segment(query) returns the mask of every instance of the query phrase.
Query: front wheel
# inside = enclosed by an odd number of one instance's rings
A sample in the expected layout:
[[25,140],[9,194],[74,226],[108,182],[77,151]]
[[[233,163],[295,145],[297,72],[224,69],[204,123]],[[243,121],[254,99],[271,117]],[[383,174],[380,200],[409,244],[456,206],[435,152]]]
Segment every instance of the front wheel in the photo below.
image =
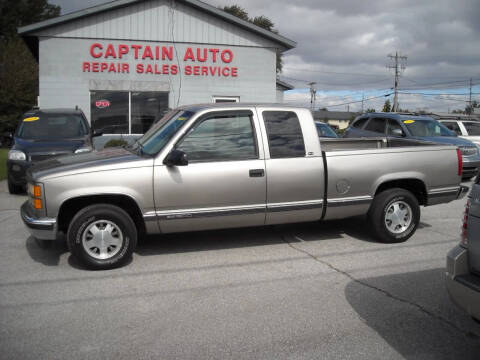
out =
[[372,233],[380,241],[386,243],[395,243],[404,242],[414,234],[418,226],[420,218],[420,208],[416,197],[410,192],[406,190],[398,188],[392,188],[384,191],[376,195],[368,213],[368,219]]
[[123,210],[119,207],[107,204],[99,204],[85,207],[76,214],[69,226],[67,234],[67,242],[73,256],[88,268],[98,270],[110,269],[122,266],[130,258],[137,243],[137,229],[131,217]]

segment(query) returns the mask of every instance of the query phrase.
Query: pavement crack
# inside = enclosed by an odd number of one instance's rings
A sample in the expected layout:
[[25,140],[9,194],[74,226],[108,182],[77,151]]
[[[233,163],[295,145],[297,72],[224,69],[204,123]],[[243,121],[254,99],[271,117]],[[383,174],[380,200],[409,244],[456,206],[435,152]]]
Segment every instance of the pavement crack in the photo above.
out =
[[[317,262],[321,263],[337,273],[341,274],[358,284],[381,293],[387,297],[397,301],[411,306],[430,317],[438,320],[449,326],[469,339],[479,339],[480,335],[474,333],[470,331],[466,331],[458,326],[453,322],[438,314],[433,312],[427,308],[410,300],[400,297],[388,291],[368,283],[335,266],[327,261],[301,248],[296,246],[284,235],[279,233],[279,235],[284,242],[291,248],[296,251],[302,253]],[[291,236],[300,241],[303,242],[305,241],[295,236]]]

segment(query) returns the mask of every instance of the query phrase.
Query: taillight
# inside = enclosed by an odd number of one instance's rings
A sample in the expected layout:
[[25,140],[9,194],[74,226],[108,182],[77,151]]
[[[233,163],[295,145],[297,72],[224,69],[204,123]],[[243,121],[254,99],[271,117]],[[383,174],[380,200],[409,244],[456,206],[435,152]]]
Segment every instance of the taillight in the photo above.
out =
[[463,159],[461,151],[458,147],[457,149],[458,167],[458,175],[461,176],[462,176],[463,172]]
[[461,242],[460,240],[461,245],[465,246],[466,248],[468,245],[468,223],[469,213],[471,202],[469,198],[465,206],[465,210],[463,216],[463,221],[461,235]]

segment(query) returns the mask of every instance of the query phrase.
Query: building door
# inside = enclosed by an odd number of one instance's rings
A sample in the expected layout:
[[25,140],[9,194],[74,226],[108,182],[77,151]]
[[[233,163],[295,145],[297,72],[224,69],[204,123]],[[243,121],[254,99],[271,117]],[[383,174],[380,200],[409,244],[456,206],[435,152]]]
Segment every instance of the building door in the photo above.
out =
[[262,148],[256,140],[260,138],[258,130],[258,121],[251,110],[237,110],[225,112],[211,112],[199,118],[189,132],[173,147],[186,153],[189,161],[188,165],[168,167],[160,163],[155,165],[154,176],[154,189],[157,218],[162,232],[177,232],[232,227],[264,225],[265,219],[265,210],[266,188],[265,165]]

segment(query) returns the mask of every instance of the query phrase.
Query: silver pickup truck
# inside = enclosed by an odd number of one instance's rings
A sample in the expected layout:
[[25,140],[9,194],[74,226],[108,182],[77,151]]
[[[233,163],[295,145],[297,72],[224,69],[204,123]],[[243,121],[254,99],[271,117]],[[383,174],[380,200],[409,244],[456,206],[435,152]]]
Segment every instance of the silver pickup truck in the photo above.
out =
[[53,159],[40,163],[31,169],[28,175],[29,200],[22,206],[21,212],[23,220],[33,236],[42,240],[54,240],[58,231],[66,233],[69,249],[76,258],[89,268],[106,269],[122,265],[131,256],[140,235],[338,219],[366,214],[373,235],[380,241],[389,243],[406,241],[415,232],[420,220],[420,205],[427,206],[451,201],[464,195],[468,189],[460,185],[462,166],[462,155],[456,147],[402,139],[319,139],[310,110],[277,105],[224,104],[182,106],[168,114],[151,128],[134,146]]

